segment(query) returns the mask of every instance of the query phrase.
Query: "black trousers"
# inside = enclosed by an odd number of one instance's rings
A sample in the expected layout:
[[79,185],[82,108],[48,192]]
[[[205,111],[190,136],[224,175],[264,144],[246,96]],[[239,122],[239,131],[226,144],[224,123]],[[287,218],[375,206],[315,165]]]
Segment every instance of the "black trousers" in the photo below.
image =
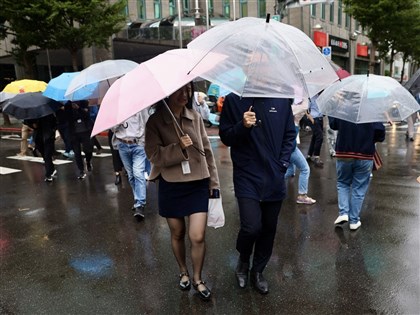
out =
[[46,177],[50,177],[55,169],[53,162],[53,154],[55,151],[55,130],[49,130],[45,131],[34,129],[34,135],[35,147],[41,154],[44,160],[45,174]]
[[239,252],[241,261],[248,263],[254,249],[252,268],[251,271],[262,273],[266,266],[271,256],[276,232],[278,217],[281,209],[282,201],[270,202],[260,202],[256,200],[245,198],[238,198],[238,202],[240,214],[240,218],[241,226],[238,234],[236,248]]
[[108,132],[108,141],[110,148],[112,156],[113,166],[114,172],[121,172],[123,167],[123,163],[120,157],[119,152],[119,151],[114,149],[112,145],[112,141],[113,133],[110,129]]
[[312,130],[312,136],[308,152],[308,156],[320,156],[320,153],[323,141],[323,117],[318,117],[320,118],[314,118],[314,123],[313,125],[310,121],[310,126]]
[[86,161],[88,163],[90,163],[92,158],[93,152],[93,144],[90,137],[90,131],[86,131],[88,132],[74,133],[71,136],[71,137],[74,154],[74,157],[78,168],[80,172],[84,171],[84,163],[83,158],[81,153],[83,149],[83,151],[85,155]]

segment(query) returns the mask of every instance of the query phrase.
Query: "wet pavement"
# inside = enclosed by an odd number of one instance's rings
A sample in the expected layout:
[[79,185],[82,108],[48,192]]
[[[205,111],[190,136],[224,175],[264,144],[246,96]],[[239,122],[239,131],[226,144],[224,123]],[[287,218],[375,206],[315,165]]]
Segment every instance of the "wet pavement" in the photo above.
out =
[[[148,183],[148,199],[145,221],[138,223],[131,217],[132,195],[126,177],[120,188],[114,185],[111,157],[94,157],[93,170],[84,181],[77,180],[77,167],[72,163],[57,165],[58,177],[53,183],[45,183],[43,164],[8,158],[19,151],[19,140],[0,139],[0,166],[22,171],[0,176],[0,314],[420,314],[420,234],[419,230],[420,186],[416,179],[420,174],[420,131],[414,142],[405,142],[405,125],[387,128],[386,141],[378,146],[384,161],[384,167],[374,174],[361,214],[362,227],[355,233],[345,229],[334,229],[333,222],[338,214],[334,160],[329,157],[325,138],[323,149],[324,169],[311,167],[309,195],[318,201],[312,206],[296,205],[297,176],[288,182],[289,195],[282,208],[272,257],[264,273],[270,284],[270,294],[263,296],[248,288],[241,290],[236,287],[234,272],[237,257],[235,242],[239,224],[238,211],[233,194],[232,167],[228,150],[216,136],[211,138],[217,161],[226,218],[226,226],[218,230],[207,228],[207,252],[203,276],[213,293],[211,302],[202,302],[192,290],[185,292],[178,290],[178,269],[171,250],[169,232],[165,220],[158,215],[155,183]],[[302,132],[300,148],[305,153],[309,145],[310,133]],[[213,126],[208,134],[217,135],[217,130]],[[62,148],[62,143],[58,141],[57,148]],[[106,143],[104,136],[100,141]]]

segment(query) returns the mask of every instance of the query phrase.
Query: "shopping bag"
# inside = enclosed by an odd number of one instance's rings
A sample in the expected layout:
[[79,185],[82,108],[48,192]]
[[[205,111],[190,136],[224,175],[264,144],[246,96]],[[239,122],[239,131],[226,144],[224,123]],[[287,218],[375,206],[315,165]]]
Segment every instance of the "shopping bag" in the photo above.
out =
[[216,228],[223,227],[225,223],[225,218],[223,209],[222,200],[221,196],[218,198],[209,198],[208,216],[207,219],[207,226]]
[[378,170],[382,167],[383,163],[382,159],[377,150],[376,149],[373,157],[373,170]]

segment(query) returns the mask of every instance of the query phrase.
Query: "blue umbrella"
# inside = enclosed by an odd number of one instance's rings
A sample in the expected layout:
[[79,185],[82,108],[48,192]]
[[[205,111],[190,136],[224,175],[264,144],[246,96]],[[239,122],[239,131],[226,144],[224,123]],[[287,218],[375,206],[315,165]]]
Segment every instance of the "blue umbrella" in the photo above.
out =
[[217,98],[221,96],[224,96],[230,93],[230,91],[214,83],[211,83],[209,87],[207,93],[208,96],[214,96]]
[[[64,96],[67,89],[69,85],[73,78],[81,72],[66,72],[50,80],[45,91],[44,90],[43,95],[49,98],[53,99],[57,101],[68,101],[69,99]],[[72,100],[82,100],[98,98],[98,83],[94,83],[76,91],[73,95]]]

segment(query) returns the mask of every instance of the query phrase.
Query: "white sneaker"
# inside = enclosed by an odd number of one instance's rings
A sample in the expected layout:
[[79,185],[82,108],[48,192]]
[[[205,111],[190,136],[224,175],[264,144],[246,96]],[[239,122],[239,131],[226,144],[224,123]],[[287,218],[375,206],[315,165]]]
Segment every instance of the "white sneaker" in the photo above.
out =
[[352,230],[356,230],[361,226],[361,222],[359,221],[356,223],[351,223],[349,226],[351,231]]
[[144,172],[144,177],[147,181],[149,178],[149,174],[146,172]]
[[339,216],[338,216],[334,223],[335,225],[340,224],[344,224],[342,223],[348,222],[349,218],[348,219],[348,215],[341,215]]

